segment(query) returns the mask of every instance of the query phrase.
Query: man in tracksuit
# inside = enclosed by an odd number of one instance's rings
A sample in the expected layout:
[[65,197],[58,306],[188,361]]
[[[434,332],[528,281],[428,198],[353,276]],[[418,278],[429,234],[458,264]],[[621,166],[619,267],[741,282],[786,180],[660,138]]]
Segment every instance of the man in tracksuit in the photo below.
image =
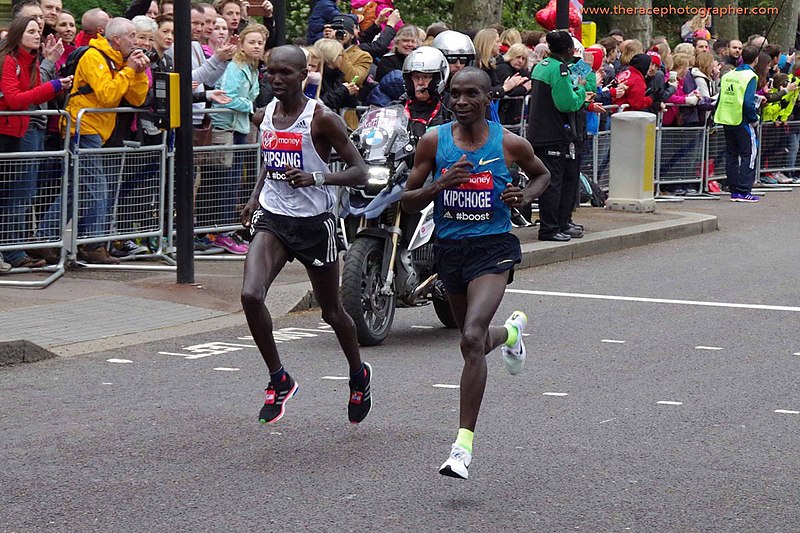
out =
[[529,115],[530,119],[527,138],[551,174],[551,182],[539,199],[539,215],[540,221],[539,240],[564,242],[583,236],[582,227],[571,224],[570,219],[575,203],[580,172],[575,143],[580,139],[578,113],[586,103],[585,79],[581,79],[578,85],[573,87],[568,66],[574,54],[573,38],[565,31],[556,31],[546,35],[551,56],[537,64],[532,73],[532,84]]
[[750,203],[758,202],[760,198],[750,193],[755,179],[756,160],[758,156],[756,129],[759,120],[756,99],[757,76],[753,68],[758,61],[759,49],[754,46],[746,46],[742,52],[743,64],[721,78],[719,101],[714,116],[715,123],[723,125],[726,142],[726,174],[731,201]]

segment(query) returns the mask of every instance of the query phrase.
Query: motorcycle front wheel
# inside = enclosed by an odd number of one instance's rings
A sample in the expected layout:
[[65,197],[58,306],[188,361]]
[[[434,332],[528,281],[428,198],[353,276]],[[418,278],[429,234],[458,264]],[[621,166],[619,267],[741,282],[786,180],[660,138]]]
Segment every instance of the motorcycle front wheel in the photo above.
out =
[[447,328],[454,329],[459,328],[447,298],[442,298],[434,296],[432,300],[435,312],[441,323]]
[[345,255],[342,276],[341,297],[343,306],[355,323],[359,345],[372,346],[380,344],[386,337],[390,331],[394,316],[396,304],[396,297],[394,293],[387,295],[379,292],[383,282],[381,275],[384,246],[381,240],[370,238],[363,238],[355,240]]

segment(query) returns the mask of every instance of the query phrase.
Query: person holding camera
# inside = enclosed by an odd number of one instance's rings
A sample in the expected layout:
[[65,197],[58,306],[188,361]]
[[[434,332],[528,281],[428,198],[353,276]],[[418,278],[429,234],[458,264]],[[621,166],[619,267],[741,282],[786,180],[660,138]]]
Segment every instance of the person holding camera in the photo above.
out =
[[[84,108],[117,108],[123,98],[132,106],[141,106],[145,101],[149,87],[148,79],[145,73],[151,62],[141,50],[135,48],[136,28],[130,20],[119,17],[111,20],[106,27],[104,36],[98,36],[90,41],[90,47],[79,60],[75,73],[73,87],[66,109],[72,119],[71,148],[100,148],[108,140],[115,128],[117,114],[113,112],[87,114],[82,119],[79,137],[75,135],[75,126],[78,113]],[[82,215],[78,223],[79,234],[83,237],[101,237],[107,235],[109,231],[111,200],[111,190],[101,157],[84,153],[81,157],[81,190],[89,200],[82,207]],[[110,264],[119,263],[119,259],[110,256],[102,242],[79,246],[78,259],[89,263]],[[40,225],[41,236],[53,238],[57,235],[61,209],[59,196]],[[89,86],[91,91],[86,91],[85,86]]]
[[344,55],[338,68],[343,72],[345,81],[361,87],[372,65],[373,59],[371,55],[359,47],[356,39],[357,25],[352,15],[341,15],[334,18],[330,25],[326,25],[323,34],[324,38],[338,40],[344,48]]

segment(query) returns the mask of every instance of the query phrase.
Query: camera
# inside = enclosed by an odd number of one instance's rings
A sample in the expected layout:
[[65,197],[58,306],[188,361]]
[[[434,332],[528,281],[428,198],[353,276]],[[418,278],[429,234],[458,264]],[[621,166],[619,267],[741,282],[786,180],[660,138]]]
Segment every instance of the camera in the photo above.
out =
[[153,49],[147,50],[149,49],[140,48],[137,50],[139,50],[147,57],[149,61],[153,64],[157,63],[160,59],[160,58],[157,52]]
[[338,20],[334,20],[330,25],[331,29],[333,29],[335,33],[335,40],[342,40],[346,37],[347,33],[345,29],[345,26],[343,22]]

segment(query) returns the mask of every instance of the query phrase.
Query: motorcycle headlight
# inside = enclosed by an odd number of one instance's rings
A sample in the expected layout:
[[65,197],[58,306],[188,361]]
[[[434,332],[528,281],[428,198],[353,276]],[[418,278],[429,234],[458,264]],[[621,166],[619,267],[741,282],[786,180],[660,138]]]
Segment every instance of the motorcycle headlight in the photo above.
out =
[[368,182],[365,188],[368,194],[377,194],[389,184],[390,172],[388,168],[382,167],[370,167],[368,171]]

